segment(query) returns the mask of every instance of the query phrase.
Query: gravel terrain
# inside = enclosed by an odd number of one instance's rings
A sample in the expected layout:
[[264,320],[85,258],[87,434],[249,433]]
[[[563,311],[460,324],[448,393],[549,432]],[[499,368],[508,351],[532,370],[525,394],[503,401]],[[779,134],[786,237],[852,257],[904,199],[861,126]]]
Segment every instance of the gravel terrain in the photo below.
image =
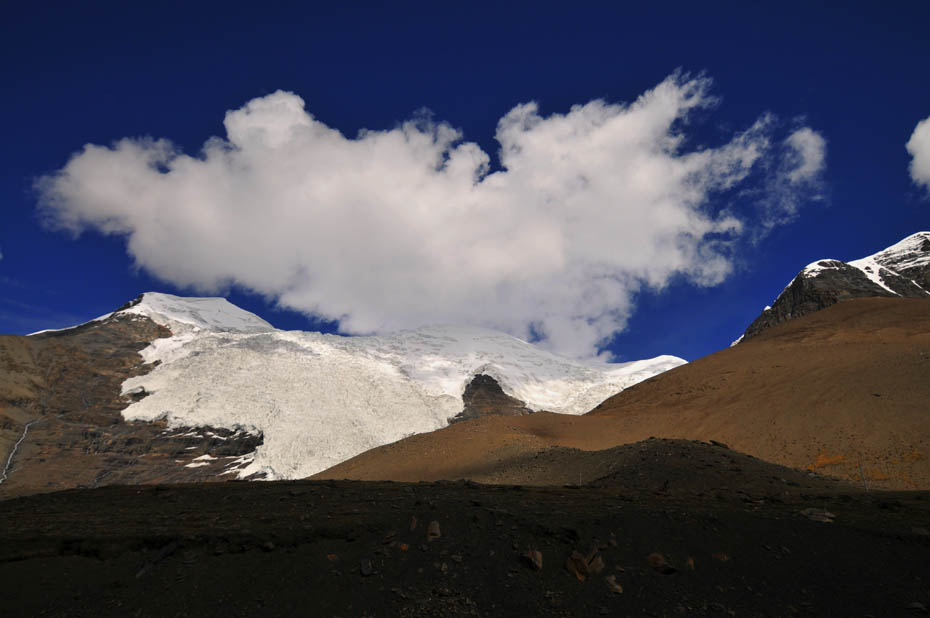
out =
[[[333,481],[241,482],[71,490],[0,501],[0,578],[4,590],[0,612],[5,616],[836,616],[921,616],[930,609],[930,492],[865,492],[837,481],[764,463],[719,446],[679,441],[653,440],[630,446],[645,463],[663,460],[666,464],[634,472],[621,468],[590,486],[538,487],[481,485],[469,482],[404,483]],[[727,479],[739,473],[738,485]]]

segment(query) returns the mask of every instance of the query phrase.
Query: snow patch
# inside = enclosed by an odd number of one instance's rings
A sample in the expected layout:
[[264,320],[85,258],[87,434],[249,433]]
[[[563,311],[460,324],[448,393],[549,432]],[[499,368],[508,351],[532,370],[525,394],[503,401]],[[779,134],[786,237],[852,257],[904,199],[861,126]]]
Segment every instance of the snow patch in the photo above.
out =
[[854,267],[861,271],[871,281],[892,294],[898,296],[899,294],[886,285],[881,275],[882,271],[889,272],[883,266],[876,261],[874,256],[848,262],[849,265]]
[[241,477],[241,473],[242,469],[250,464],[254,460],[255,456],[254,452],[240,456],[227,465],[227,469],[220,475],[235,474]]
[[815,276],[819,273],[826,270],[835,270],[841,268],[844,263],[838,260],[832,259],[823,259],[810,263],[802,269],[802,274],[807,277]]
[[924,243],[930,242],[930,232],[923,231],[914,234],[883,250],[864,259],[872,259],[877,263],[896,271],[930,265],[930,251],[923,250]]

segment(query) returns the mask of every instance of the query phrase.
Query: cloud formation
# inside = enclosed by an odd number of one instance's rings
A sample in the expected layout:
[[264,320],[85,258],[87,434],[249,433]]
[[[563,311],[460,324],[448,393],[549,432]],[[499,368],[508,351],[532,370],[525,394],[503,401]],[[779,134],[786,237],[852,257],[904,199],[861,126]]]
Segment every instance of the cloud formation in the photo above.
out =
[[[627,105],[594,100],[561,114],[543,115],[535,102],[517,105],[498,122],[499,164],[493,170],[490,156],[448,124],[419,117],[386,131],[364,130],[350,139],[310,115],[298,95],[280,90],[225,114],[226,138],[209,138],[198,157],[184,154],[166,140],[123,138],[109,147],[88,144],[61,169],[37,181],[40,207],[50,225],[77,233],[89,228],[126,237],[127,249],[138,265],[164,280],[208,294],[235,284],[275,299],[280,305],[339,322],[346,333],[384,332],[431,323],[472,323],[538,339],[555,352],[577,357],[596,355],[599,345],[626,325],[637,291],[644,286],[659,288],[678,275],[702,287],[717,284],[731,272],[734,242],[791,217],[824,166],[824,139],[805,126],[784,139],[776,138],[777,122],[769,115],[715,147],[694,147],[687,133],[696,111],[717,105],[707,78],[674,74]],[[775,194],[740,211],[722,203],[752,177]]]
[[922,185],[930,192],[930,116],[917,124],[906,146],[907,150],[912,157],[910,164],[910,174],[914,184]]
[[786,142],[792,153],[786,171],[786,175],[789,182],[796,184],[809,182],[824,170],[825,162],[826,140],[819,134],[807,127],[802,127],[789,135]]
[[752,239],[758,240],[776,227],[792,222],[797,218],[801,206],[806,202],[823,199],[823,174],[825,169],[826,149],[826,141],[823,136],[808,127],[802,127],[795,130],[776,147],[777,154],[773,157],[776,162],[774,172],[767,175],[750,193],[755,194],[761,217],[752,233]]

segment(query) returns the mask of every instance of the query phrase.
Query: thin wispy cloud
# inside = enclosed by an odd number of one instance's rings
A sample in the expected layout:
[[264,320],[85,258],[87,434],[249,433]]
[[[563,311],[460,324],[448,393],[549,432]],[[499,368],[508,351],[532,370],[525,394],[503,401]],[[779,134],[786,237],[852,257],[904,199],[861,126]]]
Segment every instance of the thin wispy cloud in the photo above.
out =
[[907,150],[912,158],[909,168],[911,178],[916,185],[922,186],[930,192],[930,116],[917,124],[906,146]]
[[824,199],[825,187],[823,176],[826,166],[826,141],[823,136],[808,127],[802,127],[795,130],[782,141],[774,145],[774,170],[764,176],[763,180],[751,190],[759,207],[760,217],[752,233],[753,240],[758,241],[775,228],[793,222],[798,216],[803,204]]
[[[383,332],[431,323],[471,323],[542,338],[541,343],[558,352],[577,357],[596,355],[600,343],[624,328],[642,286],[661,287],[677,276],[702,286],[718,284],[731,273],[734,243],[792,219],[805,199],[815,196],[824,164],[825,140],[808,126],[779,137],[779,123],[769,113],[716,147],[690,148],[689,131],[698,111],[717,105],[709,79],[675,73],[631,103],[587,102],[560,114],[543,114],[536,103],[518,104],[498,122],[499,164],[451,125],[421,116],[389,130],[364,130],[351,139],[309,114],[301,97],[283,90],[251,101],[225,115],[226,136],[210,138],[197,156],[186,155],[167,140],[125,138],[109,146],[87,145],[61,169],[38,180],[40,206],[49,225],[77,233],[89,229],[124,236],[135,263],[167,282],[209,294],[238,285],[276,300],[281,305],[335,321],[348,333]],[[768,196],[737,208],[720,201],[751,181]]]

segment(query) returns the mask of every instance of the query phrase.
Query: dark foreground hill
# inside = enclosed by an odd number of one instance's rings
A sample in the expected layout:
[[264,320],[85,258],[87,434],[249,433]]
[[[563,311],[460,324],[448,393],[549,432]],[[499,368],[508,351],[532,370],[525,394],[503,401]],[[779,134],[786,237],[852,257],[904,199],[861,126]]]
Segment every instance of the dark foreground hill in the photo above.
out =
[[717,446],[677,441],[654,440],[629,446],[615,470],[589,487],[489,486],[463,482],[400,484],[385,482],[314,481],[125,487],[115,486],[30,496],[0,502],[0,613],[5,616],[645,616],[921,616],[930,609],[930,494],[924,492],[866,493],[839,482],[773,466]]

